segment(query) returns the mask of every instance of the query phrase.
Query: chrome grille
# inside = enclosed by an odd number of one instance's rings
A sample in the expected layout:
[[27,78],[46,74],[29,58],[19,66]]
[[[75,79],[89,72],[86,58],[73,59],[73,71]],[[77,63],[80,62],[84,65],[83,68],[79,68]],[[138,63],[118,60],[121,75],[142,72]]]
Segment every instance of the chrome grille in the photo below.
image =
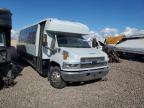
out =
[[81,62],[85,62],[96,61],[104,61],[104,57],[93,57],[91,58],[81,58]]
[[108,63],[104,61],[104,57],[97,57],[93,58],[81,58],[81,63],[80,67],[83,68],[91,68],[95,67],[106,66],[107,64]]

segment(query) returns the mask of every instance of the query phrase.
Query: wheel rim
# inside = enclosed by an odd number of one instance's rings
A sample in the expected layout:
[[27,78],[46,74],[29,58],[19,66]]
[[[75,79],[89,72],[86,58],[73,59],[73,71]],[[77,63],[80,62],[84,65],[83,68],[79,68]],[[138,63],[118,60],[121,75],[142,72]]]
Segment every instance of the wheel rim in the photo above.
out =
[[51,81],[54,83],[58,82],[61,78],[59,73],[56,71],[54,71],[51,76]]

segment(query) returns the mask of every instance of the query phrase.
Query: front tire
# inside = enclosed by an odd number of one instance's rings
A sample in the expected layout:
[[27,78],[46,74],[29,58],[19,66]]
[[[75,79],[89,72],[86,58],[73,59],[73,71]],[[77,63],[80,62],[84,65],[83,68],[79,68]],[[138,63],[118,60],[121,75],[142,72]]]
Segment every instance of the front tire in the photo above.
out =
[[61,77],[60,70],[61,69],[57,66],[53,67],[51,67],[50,70],[49,79],[51,86],[55,88],[60,89],[64,88],[66,85],[66,81],[65,83]]

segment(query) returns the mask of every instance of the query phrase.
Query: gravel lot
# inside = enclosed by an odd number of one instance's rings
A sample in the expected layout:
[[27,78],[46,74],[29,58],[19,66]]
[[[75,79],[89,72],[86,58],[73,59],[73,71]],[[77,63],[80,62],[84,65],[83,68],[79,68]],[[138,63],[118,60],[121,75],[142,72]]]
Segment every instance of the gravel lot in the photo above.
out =
[[130,61],[126,60],[122,60],[122,62],[120,63],[114,63],[110,64],[111,69],[108,75],[107,76],[107,80],[105,81],[97,81],[89,82],[79,85],[73,84],[69,84],[68,86],[61,90],[51,87],[47,80],[48,79],[41,76],[30,66],[23,61],[17,66],[19,69],[19,76],[14,80],[18,82],[17,83],[14,87],[6,88],[0,90],[0,108],[144,108],[144,62]]

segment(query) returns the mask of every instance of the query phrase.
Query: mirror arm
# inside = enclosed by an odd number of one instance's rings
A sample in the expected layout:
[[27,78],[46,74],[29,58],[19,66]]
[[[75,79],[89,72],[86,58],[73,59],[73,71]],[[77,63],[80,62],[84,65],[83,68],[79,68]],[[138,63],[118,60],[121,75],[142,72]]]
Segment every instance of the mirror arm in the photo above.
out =
[[46,46],[43,46],[48,49],[54,53],[54,50],[53,49]]

